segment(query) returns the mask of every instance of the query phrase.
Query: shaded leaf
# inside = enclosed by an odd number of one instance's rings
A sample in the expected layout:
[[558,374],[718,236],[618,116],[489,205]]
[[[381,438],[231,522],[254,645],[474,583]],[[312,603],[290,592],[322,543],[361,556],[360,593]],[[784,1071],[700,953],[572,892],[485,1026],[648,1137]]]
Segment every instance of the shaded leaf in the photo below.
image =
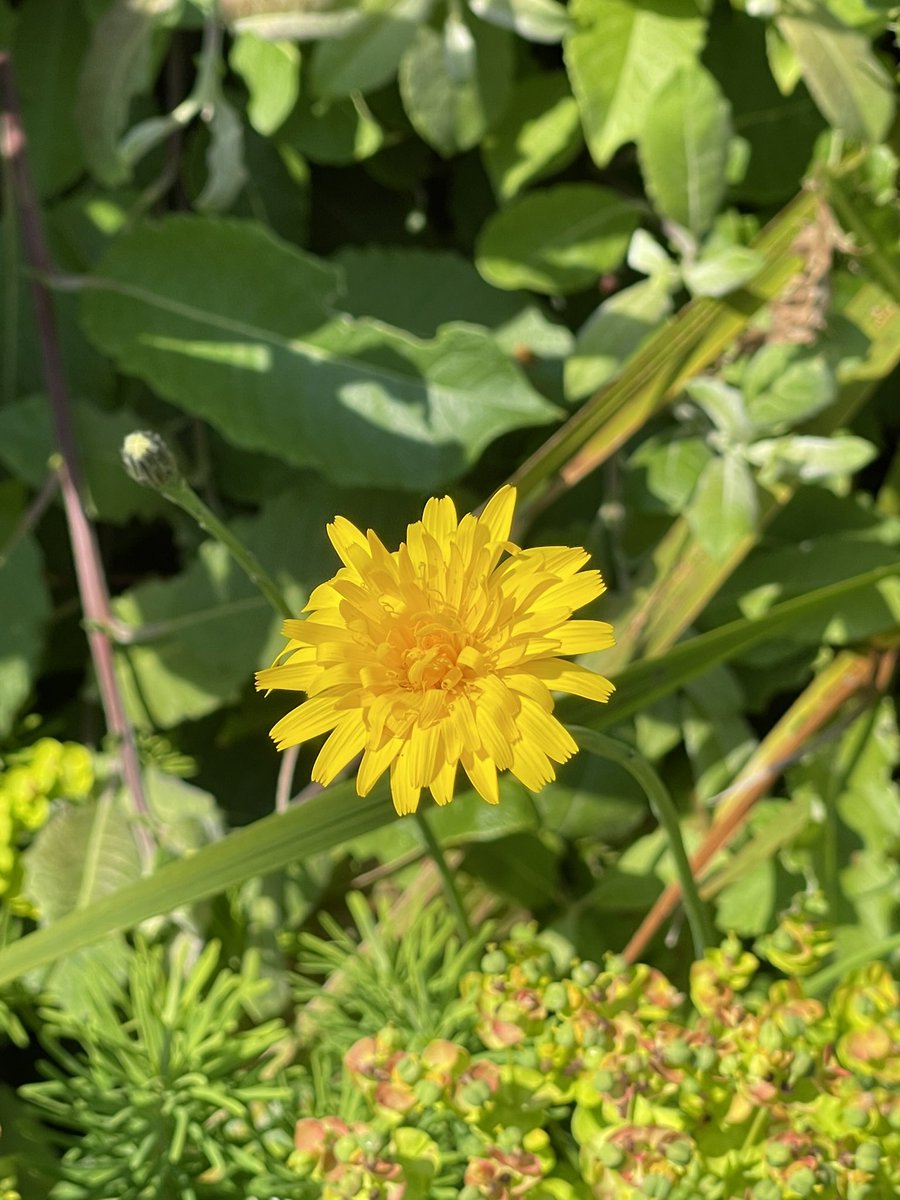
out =
[[431,489],[462,473],[494,438],[508,429],[551,421],[557,410],[534,391],[486,332],[464,325],[444,326],[435,340],[425,342],[374,321],[356,321],[333,315],[331,305],[339,284],[338,274],[322,262],[280,242],[251,222],[172,218],[159,225],[145,225],[120,238],[101,263],[82,309],[87,332],[127,370],[146,379],[157,392],[211,423],[236,445],[263,451],[298,466],[313,465],[340,482]]
[[621,265],[638,216],[633,205],[608,188],[585,184],[562,184],[526,195],[493,215],[483,228],[476,247],[476,264],[483,277],[496,286],[509,289],[528,288],[553,294],[576,291],[590,286],[600,275]]
[[554,0],[469,0],[469,6],[478,17],[519,34],[522,38],[539,43],[558,43],[571,26],[571,20],[564,5]]
[[571,93],[566,76],[561,71],[528,76],[516,84],[504,114],[487,135],[482,145],[484,164],[498,198],[503,202],[512,199],[526,186],[562,169],[575,159],[583,144],[577,103]]
[[220,0],[219,7],[221,18],[230,23],[237,32],[250,32],[262,38],[273,40],[289,39],[302,41],[346,36],[362,24],[365,13],[358,0]]
[[601,304],[579,331],[573,353],[566,361],[564,379],[567,400],[576,400],[590,394],[614,376],[624,363],[671,312],[672,304],[669,288],[657,277],[638,282],[616,293]]
[[44,648],[44,632],[51,613],[50,595],[45,578],[43,558],[37,541],[28,533],[11,545],[11,539],[18,529],[19,506],[8,482],[0,491],[0,735],[5,735],[10,729],[19,710],[31,694]]

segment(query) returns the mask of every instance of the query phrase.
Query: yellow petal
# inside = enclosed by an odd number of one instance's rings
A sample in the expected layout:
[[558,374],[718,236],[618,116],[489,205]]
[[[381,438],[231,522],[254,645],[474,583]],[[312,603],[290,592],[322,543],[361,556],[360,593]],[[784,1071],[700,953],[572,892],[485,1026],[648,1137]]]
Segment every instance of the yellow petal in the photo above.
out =
[[402,740],[398,738],[391,738],[376,749],[365,749],[357,776],[357,793],[361,796],[366,796],[384,772],[397,756],[403,744]]
[[363,750],[366,736],[366,729],[359,712],[354,712],[339,723],[331,733],[319,752],[311,772],[311,779],[327,787],[344,767],[358,754]]
[[510,485],[504,485],[490,498],[478,518],[479,524],[488,531],[491,541],[498,542],[505,542],[509,538],[516,501],[516,489]]
[[522,710],[518,718],[518,724],[525,741],[532,743],[534,747],[558,763],[564,763],[577,752],[579,747],[567,730],[559,721],[527,697],[523,697]]
[[474,788],[488,803],[495,805],[499,803],[499,793],[496,766],[493,760],[483,753],[472,753],[467,749],[462,757],[463,767]]
[[555,779],[555,772],[546,755],[527,739],[524,738],[515,744],[511,772],[531,791],[539,791],[546,783]]
[[580,665],[557,659],[548,659],[527,664],[529,671],[553,690],[567,693],[602,703],[607,701],[615,689],[613,684],[606,678]]
[[333,522],[327,525],[326,532],[335,550],[346,566],[356,571],[370,559],[369,545],[365,536],[352,522],[341,516],[336,516]]
[[429,784],[431,793],[436,803],[442,807],[452,801],[454,789],[457,764],[456,761],[445,761]]
[[306,691],[311,683],[322,670],[315,662],[310,664],[286,664],[263,669],[256,673],[256,686],[258,690],[299,690]]
[[415,812],[418,806],[421,788],[413,783],[410,769],[411,765],[407,747],[404,748],[391,765],[391,790],[394,807],[399,815],[405,815]]
[[446,496],[442,498],[432,498],[427,501],[423,514],[422,523],[427,531],[443,546],[449,543],[450,539],[457,529],[457,515],[455,507],[451,498]]
[[324,641],[336,641],[352,643],[353,639],[352,634],[342,625],[324,623],[318,620],[309,620],[290,619],[283,622],[283,631],[284,635],[303,645],[317,645]]
[[556,653],[563,655],[576,655],[589,653],[609,648],[615,644],[612,625],[605,622],[585,620],[572,620],[554,630],[547,632],[547,639],[557,639],[559,647]]
[[539,606],[550,608],[562,605],[574,610],[582,607],[594,600],[606,591],[606,586],[599,571],[590,571],[581,573],[552,585],[540,598]]
[[333,728],[340,718],[335,697],[331,696],[323,696],[308,701],[294,709],[276,723],[269,733],[280,749],[299,744]]

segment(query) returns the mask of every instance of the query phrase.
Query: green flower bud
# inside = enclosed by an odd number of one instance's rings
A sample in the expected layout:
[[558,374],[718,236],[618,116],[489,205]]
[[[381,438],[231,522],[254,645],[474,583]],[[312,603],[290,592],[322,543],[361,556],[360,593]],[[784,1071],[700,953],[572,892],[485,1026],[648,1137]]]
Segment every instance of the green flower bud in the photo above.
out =
[[716,1066],[717,1056],[714,1046],[700,1046],[695,1052],[694,1061],[697,1070],[703,1072],[709,1072]]
[[475,1108],[479,1107],[488,1101],[491,1095],[491,1091],[487,1084],[480,1080],[475,1080],[468,1083],[461,1089],[460,1098],[465,1106]]
[[772,1142],[766,1147],[765,1154],[765,1158],[769,1165],[777,1169],[787,1166],[792,1160],[794,1155],[792,1149],[782,1142]]
[[681,1140],[670,1143],[666,1148],[664,1152],[667,1160],[677,1166],[687,1166],[693,1157],[694,1151],[690,1142],[686,1140]]
[[505,973],[509,965],[507,957],[502,950],[495,949],[488,952],[482,957],[481,964],[481,971],[485,974],[501,974]]
[[415,1084],[421,1075],[421,1066],[414,1058],[408,1057],[401,1062],[397,1068],[397,1074],[402,1081],[408,1084]]
[[672,1041],[665,1047],[664,1054],[664,1059],[669,1065],[678,1066],[685,1064],[692,1056],[690,1047],[686,1042],[679,1038]]
[[559,982],[552,982],[545,988],[543,999],[544,1005],[548,1011],[553,1012],[559,1011],[565,1009],[568,1004],[568,998],[565,985]]
[[790,1187],[801,1197],[805,1197],[811,1195],[816,1183],[816,1176],[814,1171],[808,1167],[802,1167],[790,1175],[789,1182]]
[[137,431],[126,436],[122,446],[121,455],[126,471],[134,481],[144,486],[160,489],[176,481],[179,477],[179,472],[170,450],[162,437],[153,431]]
[[589,987],[593,984],[600,972],[599,966],[595,962],[586,960],[575,965],[571,972],[571,979],[580,987],[585,988]]
[[440,1099],[443,1094],[443,1089],[439,1084],[432,1080],[426,1078],[420,1080],[415,1084],[414,1091],[416,1098],[422,1106],[429,1107],[433,1105]]
[[657,1174],[650,1174],[643,1181],[640,1188],[640,1193],[652,1200],[667,1200],[673,1188],[673,1181],[665,1176]]
[[599,1093],[607,1093],[611,1091],[615,1083],[615,1078],[612,1073],[607,1070],[600,1070],[595,1073],[593,1081],[594,1086]]
[[781,1189],[775,1181],[771,1180],[762,1180],[755,1184],[751,1193],[753,1200],[781,1200]]
[[339,1162],[348,1162],[358,1150],[358,1143],[356,1138],[351,1134],[344,1134],[335,1141],[334,1148],[334,1153]]

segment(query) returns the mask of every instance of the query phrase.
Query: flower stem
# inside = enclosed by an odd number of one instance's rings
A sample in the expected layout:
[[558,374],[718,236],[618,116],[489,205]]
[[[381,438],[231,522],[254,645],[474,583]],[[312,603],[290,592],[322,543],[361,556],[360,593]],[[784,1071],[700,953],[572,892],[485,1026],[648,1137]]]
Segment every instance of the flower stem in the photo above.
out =
[[715,939],[709,915],[700,898],[682,838],[677,811],[669,793],[656,772],[633,748],[618,740],[584,727],[571,727],[570,731],[580,746],[589,752],[615,762],[621,766],[640,784],[646,795],[654,815],[665,831],[681,886],[683,901],[692,935],[696,957],[701,959],[707,947],[714,944]]
[[194,491],[183,478],[177,477],[159,487],[161,494],[192,517],[200,527],[221,543],[278,614],[286,618],[294,617],[294,613],[278,586],[253,553],[245,547]]
[[456,923],[461,942],[466,943],[472,939],[473,933],[454,878],[449,868],[442,850],[431,828],[429,821],[421,809],[417,809],[414,815],[419,826],[429,854],[434,862],[441,876],[448,902]]

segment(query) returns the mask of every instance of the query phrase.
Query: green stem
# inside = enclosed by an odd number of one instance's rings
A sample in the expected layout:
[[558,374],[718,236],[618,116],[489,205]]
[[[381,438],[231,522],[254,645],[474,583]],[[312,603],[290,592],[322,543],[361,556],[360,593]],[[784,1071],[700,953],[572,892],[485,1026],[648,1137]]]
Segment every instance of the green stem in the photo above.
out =
[[253,553],[244,546],[183,479],[179,478],[161,486],[158,490],[170,501],[178,506],[195,520],[201,528],[218,540],[277,612],[285,618],[291,618],[295,615],[278,586]]
[[580,746],[589,752],[612,761],[623,767],[638,783],[644,791],[654,815],[665,831],[680,883],[684,906],[692,934],[696,958],[701,958],[707,948],[715,943],[715,937],[708,913],[701,900],[682,838],[677,810],[667,790],[656,772],[633,748],[622,742],[590,729],[576,726],[569,729]]
[[449,905],[454,917],[462,943],[472,941],[473,933],[458,890],[456,882],[449,868],[442,850],[424,813],[418,808],[414,815],[418,824],[428,851],[441,876]]

